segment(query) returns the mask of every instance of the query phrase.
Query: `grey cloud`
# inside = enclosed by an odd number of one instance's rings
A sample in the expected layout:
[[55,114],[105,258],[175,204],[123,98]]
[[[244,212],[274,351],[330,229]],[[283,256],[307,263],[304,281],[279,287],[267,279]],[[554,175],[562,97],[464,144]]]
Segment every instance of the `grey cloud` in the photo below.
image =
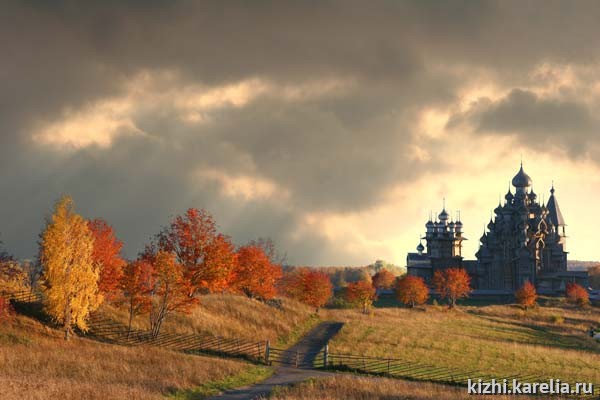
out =
[[506,97],[494,102],[487,99],[481,99],[466,113],[453,116],[448,123],[449,128],[460,126],[464,122],[471,124],[476,132],[482,134],[513,135],[519,138],[519,142],[536,150],[543,149],[550,151],[563,151],[575,156],[589,156],[589,151],[595,148],[590,144],[597,144],[597,135],[600,130],[600,120],[594,116],[589,104],[569,98],[541,97],[530,91],[518,89],[514,89]]
[[[0,211],[1,231],[7,246],[20,255],[33,255],[35,238],[53,201],[63,192],[71,192],[85,216],[101,216],[113,223],[126,243],[130,257],[171,216],[191,206],[204,207],[213,212],[237,242],[257,236],[271,236],[300,263],[349,261],[341,248],[317,234],[296,238],[293,234],[304,213],[316,211],[353,212],[378,205],[388,188],[442,167],[439,160],[418,163],[409,158],[417,112],[428,106],[448,106],[456,100],[458,89],[485,73],[514,88],[529,82],[531,68],[543,61],[586,63],[598,61],[598,50],[581,44],[595,42],[599,32],[600,3],[578,1],[576,9],[563,2],[464,2],[440,3],[417,1],[368,3],[360,2],[247,2],[141,1],[92,3],[27,1],[4,3],[0,19],[0,183],[5,190]],[[144,70],[150,73],[172,72],[180,78],[176,85],[203,85],[206,89],[254,77],[283,85],[335,78],[354,82],[350,90],[313,99],[284,100],[266,94],[241,108],[226,107],[213,114],[210,124],[192,126],[182,123],[173,109],[136,109],[132,119],[147,136],[121,136],[108,148],[90,147],[74,152],[61,152],[31,145],[30,136],[36,128],[61,119],[66,109],[78,110],[101,99],[125,93],[127,83]],[[476,118],[479,129],[503,134],[513,130],[527,132],[526,141],[542,135],[542,126],[557,138],[566,129],[576,129],[581,139],[567,142],[568,146],[582,145],[597,123],[578,103],[567,100],[559,104],[516,91],[498,104],[482,104],[480,112],[462,118]],[[234,200],[222,196],[217,185],[193,181],[192,171],[213,167],[233,175],[250,173],[273,181],[291,193],[289,204],[279,204],[274,200]]]

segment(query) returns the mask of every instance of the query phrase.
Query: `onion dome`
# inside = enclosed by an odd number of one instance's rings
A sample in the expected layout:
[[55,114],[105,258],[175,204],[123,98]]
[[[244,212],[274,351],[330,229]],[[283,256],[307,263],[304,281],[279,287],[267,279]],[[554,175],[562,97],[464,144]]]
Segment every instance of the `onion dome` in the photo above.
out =
[[537,199],[537,195],[533,190],[532,188],[530,192],[528,195],[529,199],[533,201]]
[[499,202],[499,204],[494,210],[495,214],[500,214],[503,209],[501,204]]
[[463,224],[460,220],[455,223],[455,227],[462,228],[463,226]]
[[518,188],[525,188],[531,186],[532,182],[532,179],[524,172],[522,164],[521,165],[519,172],[513,177],[512,181],[512,185]]
[[487,242],[487,236],[485,233],[481,236],[480,241],[483,245],[484,244]]
[[434,223],[430,220],[426,223],[425,227],[426,225],[426,228],[432,228],[434,227]]
[[438,217],[440,221],[444,221],[448,220],[449,216],[449,215],[445,209],[445,207],[441,212]]
[[488,229],[492,230],[494,227],[494,223],[492,219],[490,217],[490,220],[487,226],[488,228]]
[[449,228],[452,229],[454,229],[455,225],[455,223],[451,221],[449,224]]
[[416,249],[417,249],[418,252],[421,253],[423,252],[425,248],[424,247],[421,242],[420,244],[419,242],[419,244]]
[[510,189],[510,185],[509,183],[509,188],[507,194],[505,196],[506,201],[509,203],[514,199],[514,197]]

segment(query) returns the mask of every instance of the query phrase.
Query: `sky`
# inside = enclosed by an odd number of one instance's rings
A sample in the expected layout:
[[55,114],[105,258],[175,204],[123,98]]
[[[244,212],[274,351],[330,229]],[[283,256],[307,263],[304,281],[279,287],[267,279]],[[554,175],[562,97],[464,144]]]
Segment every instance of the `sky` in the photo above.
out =
[[207,209],[237,245],[259,237],[271,237],[291,265],[366,265],[379,258],[404,266],[407,252],[415,250],[430,212],[439,213],[444,197],[448,211],[461,213],[466,238],[463,257],[473,259],[484,227],[522,161],[538,196],[548,198],[552,181],[567,225],[569,259],[599,260],[596,232],[600,222],[596,201],[600,196],[600,45],[600,3],[593,1],[373,1],[272,2],[268,1],[103,1],[93,2],[28,0],[3,3],[0,25],[0,237],[6,248],[20,258],[35,257],[39,234],[56,200],[64,193],[72,195],[82,216],[106,218],[124,244],[124,255],[132,258],[173,217],[191,207]]

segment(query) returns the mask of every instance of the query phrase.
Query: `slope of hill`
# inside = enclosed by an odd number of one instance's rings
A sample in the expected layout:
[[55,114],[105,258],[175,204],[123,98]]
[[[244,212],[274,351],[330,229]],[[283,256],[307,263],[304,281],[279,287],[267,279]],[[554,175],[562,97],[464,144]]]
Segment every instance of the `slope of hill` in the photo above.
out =
[[[168,316],[162,328],[163,332],[194,334],[208,334],[254,341],[268,340],[279,345],[287,345],[292,343],[315,324],[319,320],[313,313],[313,309],[305,305],[289,299],[282,299],[280,307],[272,306],[243,296],[214,294],[202,296],[200,304],[189,314],[175,314]],[[126,308],[108,305],[104,305],[101,310],[103,314],[124,325],[128,323],[128,314]],[[148,319],[146,315],[135,317],[132,328],[143,330],[148,329]]]
[[26,316],[15,316],[11,321],[0,324],[0,391],[2,399],[42,399],[59,398],[63,400],[78,399],[160,399],[168,395],[185,398],[187,393],[210,382],[229,382],[232,387],[266,377],[270,371],[243,362],[183,354],[153,347],[127,347],[104,344],[76,337],[65,343],[60,332]]
[[560,378],[566,381],[585,381],[600,384],[600,345],[585,334],[591,325],[600,326],[600,315],[596,309],[580,310],[558,305],[543,307],[525,312],[515,306],[462,307],[455,311],[449,311],[445,308],[432,306],[412,310],[400,308],[376,309],[372,315],[364,315],[354,310],[335,310],[336,319],[347,322],[340,333],[330,344],[330,352],[335,353],[347,353],[386,358],[398,358],[406,361],[431,365],[465,373],[476,371],[500,377],[509,377],[517,374],[546,378]]

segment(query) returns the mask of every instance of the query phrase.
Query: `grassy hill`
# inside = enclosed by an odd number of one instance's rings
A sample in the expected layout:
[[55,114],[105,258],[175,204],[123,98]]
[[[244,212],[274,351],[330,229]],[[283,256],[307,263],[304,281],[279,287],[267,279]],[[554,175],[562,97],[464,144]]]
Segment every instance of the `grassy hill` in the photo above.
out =
[[335,353],[347,353],[386,358],[399,358],[408,361],[446,367],[458,372],[479,371],[501,377],[508,377],[516,374],[576,381],[600,382],[600,345],[585,335],[585,331],[592,325],[600,325],[600,314],[597,309],[579,310],[556,304],[525,312],[516,306],[498,305],[475,307],[462,307],[458,310],[449,311],[444,307],[428,306],[414,310],[402,308],[377,308],[372,315],[364,315],[354,310],[330,310],[332,317],[347,322],[340,333],[330,344],[330,352]]
[[196,398],[193,394],[218,392],[219,388],[243,385],[260,379],[270,374],[269,370],[238,361],[189,355],[153,347],[127,347],[103,344],[76,336],[68,342],[63,341],[63,333],[28,317],[16,316],[12,321],[0,323],[0,390],[2,399],[42,399],[59,398],[63,400],[78,399],[159,399],[169,396],[179,399]]
[[[201,297],[201,303],[189,314],[175,314],[168,316],[162,328],[163,332],[194,334],[208,334],[255,341],[264,340],[269,340],[274,344],[285,346],[293,342],[318,322],[313,309],[305,305],[289,299],[283,299],[279,308],[243,296],[214,294]],[[128,321],[128,314],[125,308],[112,305],[104,305],[101,309],[102,313],[113,320],[126,325]],[[133,324],[133,328],[143,330],[148,329],[148,319],[146,315],[136,317]]]

